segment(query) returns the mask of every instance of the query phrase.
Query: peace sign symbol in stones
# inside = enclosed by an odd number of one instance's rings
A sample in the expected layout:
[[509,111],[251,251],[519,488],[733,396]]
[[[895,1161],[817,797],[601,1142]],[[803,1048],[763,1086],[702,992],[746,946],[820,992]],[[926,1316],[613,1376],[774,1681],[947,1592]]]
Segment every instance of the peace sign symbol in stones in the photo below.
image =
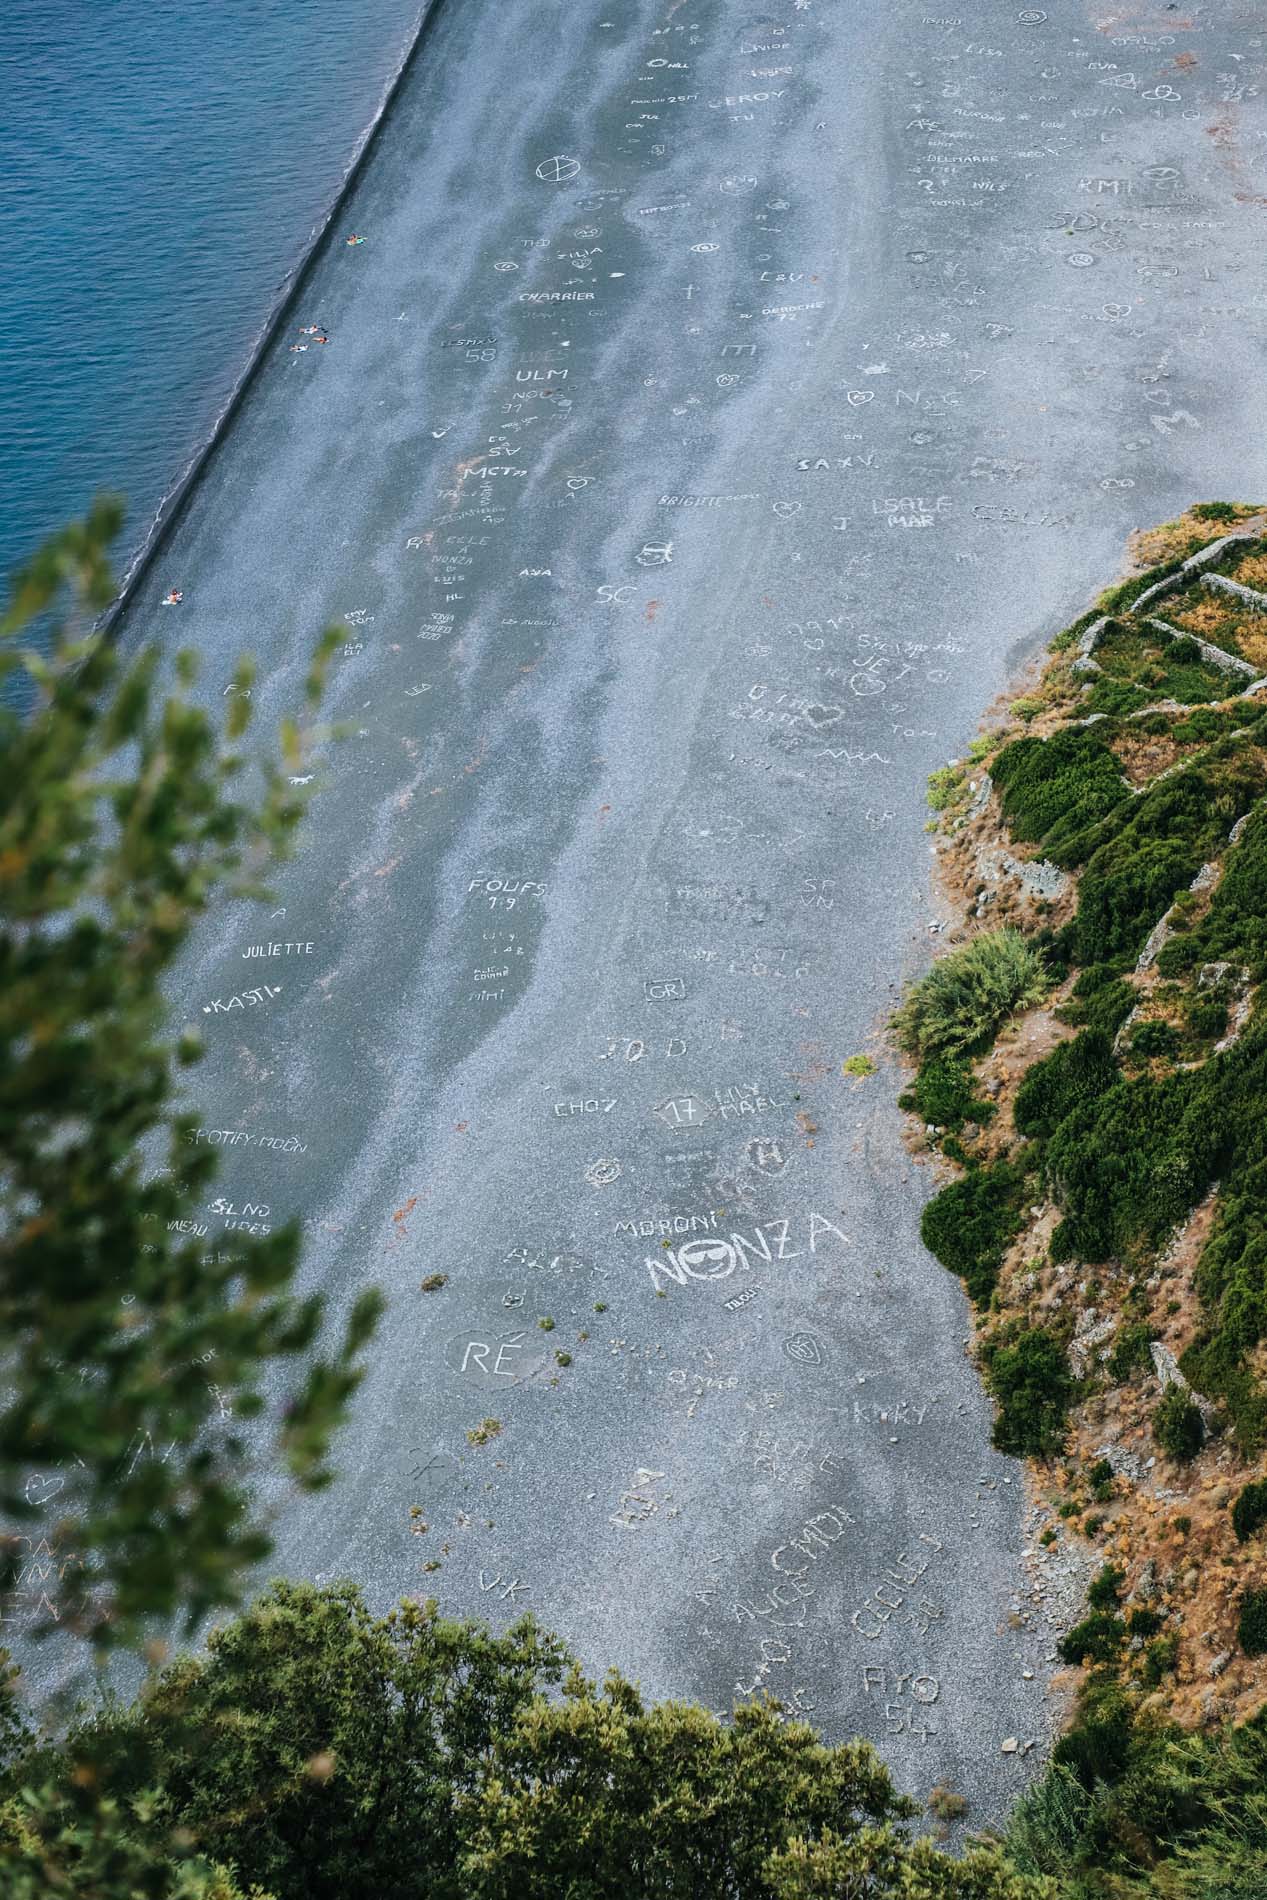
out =
[[571,155],[558,154],[541,161],[535,168],[535,177],[546,182],[563,182],[577,175],[580,170],[580,161]]

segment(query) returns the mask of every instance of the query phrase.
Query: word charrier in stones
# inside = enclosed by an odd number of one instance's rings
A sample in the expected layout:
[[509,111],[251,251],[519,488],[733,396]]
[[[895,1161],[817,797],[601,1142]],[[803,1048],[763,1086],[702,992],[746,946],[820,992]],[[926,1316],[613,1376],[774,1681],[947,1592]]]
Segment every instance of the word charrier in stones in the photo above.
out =
[[288,956],[293,955],[312,955],[315,945],[311,942],[258,943],[250,946],[241,953],[244,959]]

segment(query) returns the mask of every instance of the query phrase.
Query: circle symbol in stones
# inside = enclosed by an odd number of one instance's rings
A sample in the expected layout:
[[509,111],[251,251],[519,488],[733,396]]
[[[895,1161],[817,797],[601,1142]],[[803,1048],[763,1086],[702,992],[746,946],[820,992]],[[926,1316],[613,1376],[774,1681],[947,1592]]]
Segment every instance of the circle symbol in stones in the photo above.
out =
[[610,1184],[618,1178],[622,1171],[620,1162],[613,1158],[600,1158],[584,1170],[584,1177],[588,1183],[596,1188]]
[[571,155],[558,154],[541,161],[535,168],[536,177],[545,182],[563,182],[576,176],[580,170],[580,161]]
[[1037,25],[1045,23],[1049,15],[1043,10],[1031,8],[1020,10],[1017,16],[1017,23],[1024,25]]
[[518,270],[519,265],[512,261],[500,261],[495,263],[493,267],[495,271],[504,273]]
[[713,242],[702,242],[694,245],[690,247],[693,253],[704,254],[710,254],[715,253],[720,250],[720,244]]
[[816,1368],[824,1363],[823,1349],[817,1337],[808,1332],[803,1331],[790,1334],[783,1342],[783,1352],[790,1360],[799,1365]]
[[1066,262],[1073,268],[1087,268],[1093,266],[1096,260],[1093,254],[1082,252],[1067,254]]

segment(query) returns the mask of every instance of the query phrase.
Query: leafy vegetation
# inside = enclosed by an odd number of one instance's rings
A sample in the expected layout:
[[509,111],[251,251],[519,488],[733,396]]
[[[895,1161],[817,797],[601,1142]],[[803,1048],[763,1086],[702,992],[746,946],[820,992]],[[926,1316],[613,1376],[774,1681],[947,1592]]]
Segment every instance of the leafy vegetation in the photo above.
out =
[[1239,1614],[1237,1635],[1242,1650],[1248,1655],[1254,1656],[1267,1654],[1267,1589],[1255,1589],[1246,1592],[1242,1597]]
[[1050,1457],[1064,1448],[1067,1412],[1075,1390],[1064,1350],[1058,1340],[1042,1328],[1022,1328],[1009,1334],[1006,1329],[996,1332],[983,1348],[982,1357],[988,1386],[999,1407],[992,1438],[996,1448],[1015,1456]]
[[1019,841],[1039,845],[1046,857],[1068,868],[1082,861],[1101,821],[1130,798],[1118,761],[1094,727],[1078,729],[1063,728],[1046,740],[1025,736],[1004,747],[993,761],[990,769],[1012,835]]
[[1023,1873],[1051,1878],[1062,1900],[1262,1900],[1267,1890],[1267,1717],[1236,1728],[1190,1735],[1139,1710],[1129,1695],[1107,1684],[1094,1683],[1082,1699],[1074,1728],[1058,1743],[1052,1768],[1015,1806],[1005,1835],[1010,1860]]
[[1098,1029],[1086,1029],[1071,1042],[1059,1045],[1049,1057],[1031,1067],[1018,1091],[1014,1107],[1014,1122],[1018,1133],[1027,1136],[1048,1136],[1072,1111],[1095,1104],[1103,1093],[1115,1083],[1119,1076],[1109,1035]]
[[1007,1161],[987,1167],[970,1169],[963,1179],[951,1183],[928,1203],[921,1218],[921,1237],[926,1247],[943,1265],[963,1278],[969,1297],[979,1305],[989,1301],[1006,1249],[1020,1227],[1025,1175],[1019,1167]]
[[1234,1503],[1232,1517],[1235,1534],[1239,1543],[1246,1543],[1267,1521],[1267,1479],[1249,1482],[1242,1489]]
[[1160,1449],[1177,1462],[1188,1462],[1200,1451],[1205,1441],[1205,1426],[1200,1410],[1180,1385],[1171,1382],[1153,1413],[1153,1435]]
[[[101,501],[85,522],[62,531],[17,578],[0,626],[0,682],[9,692],[0,720],[0,1159],[8,1216],[0,1236],[0,1331],[5,1353],[0,1409],[0,1507],[11,1526],[38,1520],[44,1501],[56,1499],[56,1616],[103,1646],[133,1637],[146,1617],[184,1611],[190,1627],[211,1608],[235,1601],[242,1575],[270,1546],[247,1497],[244,1422],[267,1415],[266,1388],[291,1369],[273,1425],[293,1477],[309,1490],[328,1482],[327,1447],[360,1376],[356,1364],[379,1309],[374,1293],[357,1301],[333,1358],[314,1357],[323,1305],[291,1291],[299,1254],[294,1226],[208,1248],[196,1233],[219,1158],[194,1140],[200,1118],[177,1107],[177,1072],[198,1059],[198,1042],[165,1023],[163,983],[195,923],[226,896],[261,897],[268,868],[292,851],[305,800],[294,784],[319,735],[314,723],[334,634],[325,637],[302,689],[303,723],[283,726],[278,754],[248,758],[250,663],[240,664],[221,724],[196,703],[194,656],[182,653],[165,669],[155,648],[127,657],[88,625],[113,594],[107,551],[121,519],[117,503]],[[56,619],[50,655],[42,659],[17,643],[35,617]],[[21,1563],[26,1540],[15,1534],[3,1541],[5,1588]],[[241,790],[249,764],[256,791]]]
[[1016,929],[1006,928],[979,935],[938,960],[911,989],[892,1021],[900,1046],[923,1059],[933,1056],[951,1058],[962,1056],[991,1035],[1017,1010],[1027,1008],[1042,999],[1049,981],[1041,956]]
[[1174,636],[1139,620],[1114,622],[1102,633],[1095,647],[1094,660],[1104,673],[1085,700],[1085,711],[1121,715],[1167,698],[1188,706],[1224,700],[1244,683],[1240,677],[1202,657],[1198,642],[1189,635]]
[[959,1130],[966,1121],[986,1122],[994,1112],[992,1103],[977,1098],[971,1064],[963,1059],[932,1057],[922,1065],[910,1090],[899,1098],[899,1106],[908,1111],[917,1113],[925,1123],[949,1130]]
[[954,1861],[904,1829],[918,1804],[897,1795],[875,1752],[863,1742],[824,1746],[806,1725],[761,1702],[740,1705],[729,1722],[688,1704],[646,1705],[636,1687],[612,1673],[601,1689],[584,1678],[558,1643],[525,1618],[502,1636],[438,1617],[434,1605],[405,1604],[386,1618],[372,1618],[354,1587],[277,1584],[246,1614],[212,1636],[204,1655],[179,1660],[151,1682],[136,1703],[82,1720],[61,1747],[31,1747],[0,1777],[0,1848],[6,1859],[6,1894],[29,1900],[52,1892],[210,1894],[205,1887],[87,1888],[70,1833],[89,1799],[109,1802],[118,1849],[143,1871],[187,1867],[201,1879],[220,1878],[217,1900],[262,1893],[298,1900],[628,1900],[740,1894],[751,1900],[802,1900],[854,1892],[901,1900],[1046,1900],[1045,1892],[1012,1873],[996,1849],[976,1846]]

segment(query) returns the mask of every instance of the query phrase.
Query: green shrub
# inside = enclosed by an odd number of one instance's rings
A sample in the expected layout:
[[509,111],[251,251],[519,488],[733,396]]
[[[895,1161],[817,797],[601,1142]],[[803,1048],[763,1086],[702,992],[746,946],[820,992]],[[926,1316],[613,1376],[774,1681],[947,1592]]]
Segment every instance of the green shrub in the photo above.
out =
[[1166,648],[1167,659],[1179,665],[1186,665],[1198,662],[1201,658],[1201,650],[1196,640],[1190,636],[1181,635],[1168,641]]
[[1104,835],[1093,840],[1079,889],[1079,902],[1071,937],[1075,960],[1085,964],[1135,956],[1175,895],[1193,879],[1202,863],[1222,853],[1230,827],[1262,791],[1263,767],[1257,753],[1226,739],[1213,746],[1203,758],[1155,785],[1104,824]]
[[1112,614],[1121,612],[1159,581],[1179,571],[1186,556],[1176,555],[1170,559],[1154,566],[1141,574],[1105,591],[1099,599],[1100,612]]
[[1028,1070],[1015,1100],[1014,1121],[1018,1132],[1028,1137],[1046,1137],[1077,1106],[1093,1103],[1120,1078],[1109,1036],[1099,1030],[1085,1030],[1072,1041],[1057,1047],[1052,1054]]
[[1148,1645],[1144,1658],[1143,1679],[1145,1687],[1156,1688],[1167,1675],[1174,1671],[1177,1665],[1180,1642],[1178,1632],[1172,1632],[1159,1637]]
[[1193,504],[1188,513],[1194,519],[1216,522],[1234,522],[1238,517],[1239,511],[1236,505],[1220,501]]
[[1124,980],[1118,964],[1093,964],[1082,970],[1075,981],[1071,998],[1059,1013],[1063,1021],[1101,1031],[1111,1039],[1139,1000],[1138,993],[1132,985]]
[[1088,1475],[1092,1498],[1097,1502],[1107,1502],[1113,1496],[1114,1476],[1113,1467],[1107,1459],[1099,1459],[1089,1468]]
[[1120,1566],[1110,1563],[1104,1565],[1088,1588],[1087,1599],[1093,1610],[1113,1610],[1118,1606],[1120,1599],[1120,1590],[1125,1578],[1125,1572]]
[[1267,1520],[1267,1479],[1250,1482],[1244,1486],[1233,1505],[1232,1516],[1233,1526],[1238,1542],[1245,1543]]
[[1229,1016],[1228,1004],[1224,998],[1217,994],[1197,992],[1189,998],[1186,1008],[1187,1024],[1192,1034],[1199,1039],[1213,1041],[1224,1035],[1227,1029]]
[[1049,1457],[1061,1449],[1064,1442],[1067,1412],[1073,1393],[1073,1382],[1061,1344],[1044,1329],[1023,1329],[1009,1339],[999,1336],[982,1353],[987,1383],[1000,1408],[991,1440],[997,1449],[1018,1456]]
[[1248,1590],[1242,1597],[1238,1625],[1238,1641],[1245,1654],[1252,1656],[1267,1654],[1267,1589]]
[[1127,1631],[1130,1636],[1145,1639],[1155,1636],[1162,1627],[1163,1617],[1159,1611],[1143,1606],[1130,1609],[1127,1618]]
[[934,770],[928,777],[926,796],[930,809],[940,812],[962,801],[967,792],[968,784],[966,771],[963,765],[949,765]]
[[1186,1462],[1196,1456],[1205,1442],[1205,1427],[1200,1411],[1185,1391],[1176,1383],[1171,1383],[1153,1413],[1152,1424],[1153,1435],[1159,1447],[1175,1461]]
[[1087,714],[1102,714],[1110,718],[1125,717],[1147,705],[1157,696],[1139,685],[1114,677],[1101,677],[1096,679],[1084,702]]
[[1074,1724],[1055,1744],[1052,1757],[1054,1763],[1069,1769],[1085,1787],[1118,1779],[1124,1772],[1130,1760],[1134,1741],[1133,1708],[1129,1695],[1117,1684],[1097,1681],[1092,1683],[1080,1698]]
[[1174,1056],[1180,1045],[1180,1035],[1170,1023],[1159,1020],[1145,1020],[1133,1025],[1129,1038],[1131,1050],[1138,1058],[1149,1059]]
[[957,1057],[982,1044],[1013,1012],[1035,1005],[1046,992],[1049,981],[1041,957],[1016,929],[1005,928],[980,935],[942,957],[911,989],[892,1021],[900,1046],[923,1059],[931,1055]]
[[1005,747],[993,762],[992,775],[1008,823],[1016,840],[1039,844],[1047,856],[1068,867],[1081,861],[1086,840],[1100,821],[1130,799],[1118,761],[1093,727],[1060,730],[1046,740],[1024,737]]
[[1224,870],[1204,920],[1193,935],[1191,963],[1224,960],[1248,966],[1256,981],[1267,974],[1267,806],[1254,812],[1238,842],[1226,855]]
[[1115,1659],[1120,1651],[1125,1634],[1125,1626],[1119,1615],[1101,1612],[1088,1616],[1070,1629],[1058,1644],[1058,1653],[1064,1662],[1077,1665],[1086,1662],[1109,1662]]
[[1117,1383],[1123,1383],[1137,1370],[1151,1365],[1150,1347],[1155,1336],[1154,1329],[1147,1323],[1135,1322],[1120,1329],[1107,1362],[1110,1377]]
[[1047,1144],[1044,1157],[1048,1185],[1065,1214],[1050,1243],[1053,1258],[1104,1261],[1120,1255],[1139,1239],[1156,1243],[1189,1212],[1207,1188],[1220,1158],[1224,1119],[1216,1103],[1205,1101],[1204,1070],[1169,1074],[1155,1081],[1147,1074],[1117,1083],[1097,1102],[1076,1108],[1061,1122]]
[[996,1113],[993,1103],[976,1098],[971,1064],[961,1059],[931,1057],[922,1065],[911,1088],[899,1098],[899,1106],[908,1111],[918,1113],[925,1123],[956,1131],[967,1121],[985,1122]]
[[992,1293],[1007,1246],[1020,1228],[1025,1175],[1015,1164],[1001,1162],[971,1171],[964,1178],[946,1187],[925,1206],[921,1221],[921,1237],[925,1245],[944,1267],[962,1277],[971,1300],[983,1305]]

